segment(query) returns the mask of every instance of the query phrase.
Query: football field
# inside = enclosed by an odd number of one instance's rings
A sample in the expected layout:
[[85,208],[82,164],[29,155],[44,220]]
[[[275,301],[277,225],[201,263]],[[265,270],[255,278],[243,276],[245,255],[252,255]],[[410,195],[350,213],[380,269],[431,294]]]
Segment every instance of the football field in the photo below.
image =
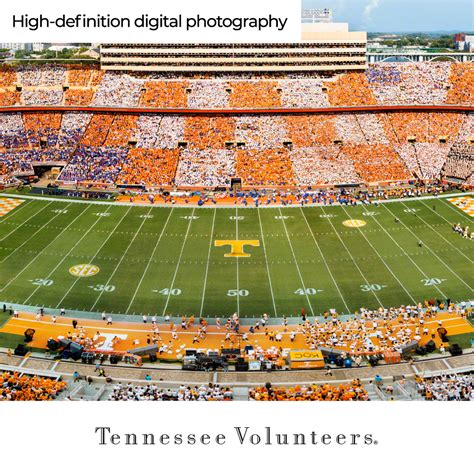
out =
[[[462,205],[442,196],[438,198],[393,202],[357,207],[201,208],[135,206],[61,200],[36,200],[18,197],[12,206],[0,197],[0,205],[9,207],[0,218],[0,301],[26,305],[131,315],[150,314],[175,316],[179,314],[227,317],[235,312],[244,317],[260,316],[263,312],[273,316],[298,316],[303,307],[307,315],[318,315],[331,308],[348,315],[361,307],[377,308],[411,304],[432,298],[460,301],[474,298],[474,242],[463,238],[452,230],[452,223],[473,226],[473,219]],[[463,205],[472,200],[469,196],[463,195]]]

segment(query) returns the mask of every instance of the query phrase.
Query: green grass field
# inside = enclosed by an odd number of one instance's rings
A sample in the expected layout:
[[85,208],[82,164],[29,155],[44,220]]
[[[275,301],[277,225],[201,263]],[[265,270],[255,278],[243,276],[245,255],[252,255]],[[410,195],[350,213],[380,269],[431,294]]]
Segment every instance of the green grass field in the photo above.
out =
[[[452,232],[451,223],[473,224],[470,216],[442,198],[385,203],[378,206],[236,209],[146,207],[92,203],[75,203],[64,200],[25,200],[21,205],[0,219],[0,301],[35,306],[121,314],[190,314],[226,317],[234,312],[243,317],[258,316],[265,312],[272,316],[299,315],[303,306],[308,315],[318,315],[330,308],[348,314],[363,306],[372,308],[414,303],[429,298],[451,298],[454,302],[473,298],[473,243]],[[231,246],[215,247],[215,240],[258,240],[259,246],[244,246],[250,257],[225,257]],[[100,270],[93,276],[79,277],[70,273],[70,268],[82,264],[94,265]],[[356,219],[366,221],[363,227],[347,227],[343,222]]]

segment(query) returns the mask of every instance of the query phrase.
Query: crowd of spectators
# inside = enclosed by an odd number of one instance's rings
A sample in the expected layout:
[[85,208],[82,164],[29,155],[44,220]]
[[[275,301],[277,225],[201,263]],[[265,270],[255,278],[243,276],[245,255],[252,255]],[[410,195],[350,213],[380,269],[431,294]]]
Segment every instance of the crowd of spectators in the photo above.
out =
[[[413,341],[421,342],[423,337],[427,338],[431,336],[439,343],[438,335],[433,327],[428,328],[427,323],[435,319],[438,309],[433,306],[424,307],[420,304],[415,306],[395,308],[383,308],[373,311],[363,309],[355,316],[346,321],[342,321],[333,315],[321,322],[317,320],[313,323],[307,321],[301,325],[301,331],[305,337],[308,348],[315,349],[322,346],[341,350],[355,356],[359,355],[382,354],[387,351],[395,351],[400,352],[403,346]],[[456,315],[453,309],[451,315]],[[443,327],[438,321],[438,327]]]
[[66,386],[66,382],[43,377],[25,375],[17,372],[4,371],[0,373],[0,401],[45,401],[54,400],[57,396]]
[[78,147],[70,158],[68,163],[62,171],[59,177],[60,180],[70,182],[90,182],[110,184],[115,183],[123,168],[127,162],[128,148],[96,147]]
[[[84,178],[92,182],[115,183],[114,179],[120,175],[119,184],[137,184],[145,186],[191,186],[205,187],[228,186],[232,177],[239,177],[247,186],[309,186],[366,182],[404,181],[414,178],[435,180],[443,176],[453,176],[468,180],[472,173],[472,114],[434,113],[324,114],[287,116],[283,115],[189,116],[149,114],[121,114],[69,112],[65,113],[24,113],[0,115],[0,161],[13,173],[31,171],[30,162],[67,162],[68,166],[60,176],[67,181]],[[76,146],[78,150],[72,158],[71,150]],[[112,172],[112,166],[118,166],[117,172]]]
[[151,382],[145,385],[133,385],[132,383],[124,384],[120,383],[114,385],[113,390],[109,397],[108,401],[227,401],[233,399],[233,393],[232,388],[210,383],[207,385],[193,386],[181,386],[178,388],[169,388],[167,389],[161,388]]
[[456,63],[452,64],[450,78],[450,88],[448,93],[446,102],[452,104],[464,104],[471,105],[474,101],[474,63]]
[[175,184],[178,186],[206,186],[211,187],[224,186],[229,187],[231,178],[236,175],[236,169],[234,152],[230,150],[220,149],[216,150],[195,150],[197,151],[185,150],[181,151],[176,174]]
[[[446,102],[446,98],[450,85],[450,70],[456,70],[455,65],[449,62],[427,62],[423,63],[385,63],[371,64],[366,73],[369,86],[377,103],[385,105],[394,104],[400,105],[411,104],[425,105],[430,104],[441,104]],[[461,70],[468,68],[468,64],[461,64]],[[462,99],[459,103],[466,103]]]
[[[303,107],[322,107],[326,106],[440,104],[472,104],[474,97],[474,66],[470,63],[441,62],[418,63],[384,63],[370,64],[365,72],[349,72],[330,77],[317,74],[292,74],[282,78],[258,77],[243,74],[231,76],[223,74],[212,78],[204,77],[184,78],[172,73],[163,75],[105,72],[90,66],[34,65],[16,67],[2,66],[0,72],[0,104],[11,105],[18,103],[34,105],[91,105],[210,108]],[[16,94],[16,84],[22,86],[22,91]]]
[[473,374],[443,374],[439,376],[427,378],[416,376],[416,386],[418,391],[426,400],[441,401],[474,401],[474,378]]
[[146,82],[144,86],[144,92],[141,96],[140,101],[140,106],[163,108],[187,108],[187,95],[186,90],[188,87],[188,82],[183,80],[179,81],[162,81]]
[[181,116],[169,115],[150,115],[142,115],[138,118],[135,134],[137,141],[137,146],[142,148],[171,149],[176,148],[178,142],[184,140],[185,117]]
[[[407,180],[413,177],[432,180],[445,176],[455,176],[468,181],[472,179],[472,157],[473,114],[438,112],[434,113],[352,113],[336,114],[184,116],[180,115],[81,113],[50,113],[1,114],[0,119],[0,161],[11,173],[33,171],[28,163],[67,161],[60,178],[111,183],[138,184],[144,186],[228,186],[232,177],[239,177],[246,186],[303,186]],[[472,64],[436,62],[416,64],[383,63],[370,65],[366,73],[343,73],[333,77],[303,74],[274,77],[228,76],[182,78],[178,75],[141,74],[106,72],[87,66],[23,66],[16,68],[2,66],[0,70],[0,101],[30,104],[66,104],[127,106],[219,108],[284,107],[426,103],[472,103]],[[118,166],[117,172],[112,172],[111,166]],[[21,85],[21,93],[14,88]]]
[[[173,184],[176,173],[179,157],[178,150],[134,148],[130,150],[128,157],[128,161],[125,163],[117,180],[117,184],[123,184],[155,186],[169,186]],[[199,175],[198,182],[203,178]]]
[[272,387],[269,383],[264,386],[251,389],[249,395],[250,399],[256,401],[369,401],[369,396],[359,379],[354,379],[348,384],[332,385],[328,384],[318,385],[314,384],[308,385],[299,385],[292,387]]

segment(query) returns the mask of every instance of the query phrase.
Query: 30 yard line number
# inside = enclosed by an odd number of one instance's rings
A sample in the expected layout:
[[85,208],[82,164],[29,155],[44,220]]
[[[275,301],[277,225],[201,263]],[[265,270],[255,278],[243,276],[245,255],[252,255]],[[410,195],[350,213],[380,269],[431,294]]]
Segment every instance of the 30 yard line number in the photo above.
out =
[[95,291],[99,292],[103,292],[110,293],[115,291],[116,287],[114,285],[110,285],[98,284],[94,286],[88,286]]

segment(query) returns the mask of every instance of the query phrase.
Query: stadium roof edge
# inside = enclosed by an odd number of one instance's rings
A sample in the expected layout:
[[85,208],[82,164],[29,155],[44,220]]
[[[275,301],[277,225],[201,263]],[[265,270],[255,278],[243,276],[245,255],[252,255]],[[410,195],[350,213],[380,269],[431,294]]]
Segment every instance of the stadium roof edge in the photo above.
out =
[[101,113],[142,114],[196,115],[242,115],[265,114],[306,114],[329,113],[360,112],[412,111],[469,112],[474,111],[474,106],[466,105],[389,105],[377,106],[371,105],[369,106],[358,106],[311,108],[255,108],[251,109],[241,108],[212,109],[176,108],[134,107],[88,106],[0,106],[0,113],[33,112],[78,112]]

